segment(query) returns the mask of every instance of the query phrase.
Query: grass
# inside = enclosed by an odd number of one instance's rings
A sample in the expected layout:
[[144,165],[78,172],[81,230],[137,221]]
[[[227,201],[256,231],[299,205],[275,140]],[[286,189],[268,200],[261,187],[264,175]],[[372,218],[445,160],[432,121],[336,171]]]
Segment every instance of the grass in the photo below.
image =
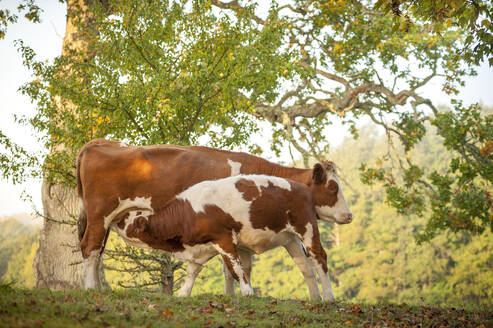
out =
[[52,291],[45,289],[18,289],[3,285],[0,289],[0,327],[70,327],[74,326],[95,327],[278,327],[282,326],[325,327],[417,327],[493,327],[493,309],[479,309],[475,311],[468,311],[451,308],[447,309],[393,304],[380,304],[372,305],[341,302],[329,303],[311,303],[304,300],[279,300],[270,298],[212,295],[204,295],[186,298],[179,298],[157,293],[148,293],[137,290],[87,291],[77,289],[61,291]]

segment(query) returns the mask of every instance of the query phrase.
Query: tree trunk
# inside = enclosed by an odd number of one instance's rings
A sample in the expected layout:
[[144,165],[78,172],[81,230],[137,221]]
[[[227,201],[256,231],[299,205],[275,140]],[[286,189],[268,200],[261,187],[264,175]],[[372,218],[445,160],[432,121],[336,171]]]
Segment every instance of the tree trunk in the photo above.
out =
[[[56,289],[80,287],[82,275],[81,256],[77,234],[75,225],[63,224],[69,222],[73,223],[78,213],[78,198],[75,190],[59,185],[51,184],[45,178],[42,187],[42,198],[45,219],[43,228],[40,237],[39,246],[33,264],[36,282],[36,287],[44,287]],[[83,32],[91,31],[92,16],[88,8],[89,0],[67,0],[67,11],[66,30],[63,42],[62,56],[67,56],[70,49],[81,51],[87,50],[90,41]],[[75,25],[75,19],[81,19],[83,26]],[[64,99],[56,99],[57,103],[62,103]],[[63,149],[63,145],[57,150]]]
[[78,204],[78,200],[74,190],[58,185],[54,185],[44,180],[42,187],[42,198],[45,218],[43,229],[40,236],[39,247],[33,262],[36,287],[40,287],[56,289],[77,288],[81,286],[82,271],[81,266],[82,257],[78,246],[79,242],[77,236],[75,225],[63,224],[77,212]]
[[162,292],[169,295],[173,295],[174,281],[174,271],[171,264],[171,259],[168,260],[170,261],[167,261],[161,265],[161,282]]

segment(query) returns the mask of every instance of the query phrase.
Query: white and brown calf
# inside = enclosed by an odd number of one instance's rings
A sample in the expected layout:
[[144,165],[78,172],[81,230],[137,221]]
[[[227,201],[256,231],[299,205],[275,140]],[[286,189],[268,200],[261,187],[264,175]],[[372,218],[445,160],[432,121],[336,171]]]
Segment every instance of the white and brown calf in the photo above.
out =
[[[289,244],[297,251],[303,243],[309,263],[306,274],[313,276],[314,285],[309,285],[309,289],[318,289],[314,278],[313,267],[317,273],[322,283],[323,295],[326,300],[333,300],[325,253],[321,245],[317,222],[317,217],[334,220],[338,223],[349,223],[353,219],[349,216],[340,215],[341,211],[347,213],[349,209],[341,207],[338,184],[328,177],[325,168],[317,163],[313,170],[313,182],[310,187],[294,181],[276,177],[261,175],[241,175],[217,180],[201,182],[187,189],[161,208],[142,210],[129,210],[123,205],[119,206],[106,221],[112,227],[126,240],[133,245],[164,250],[173,253],[176,258],[189,262],[187,279],[180,293],[181,296],[189,295],[196,277],[205,263],[217,254],[221,255],[233,277],[239,282],[242,295],[251,295],[253,292],[240,250],[247,254],[260,253],[279,246],[283,246],[290,250]],[[290,252],[297,264],[304,258]],[[97,264],[87,263],[87,267]]]

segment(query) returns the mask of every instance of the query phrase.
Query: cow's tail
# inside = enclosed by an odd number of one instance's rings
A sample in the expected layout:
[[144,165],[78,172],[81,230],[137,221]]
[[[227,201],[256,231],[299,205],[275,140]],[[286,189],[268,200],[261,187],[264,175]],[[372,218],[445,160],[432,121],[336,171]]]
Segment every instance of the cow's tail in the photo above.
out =
[[79,153],[77,158],[76,167],[76,171],[77,189],[79,200],[79,215],[77,223],[79,243],[81,241],[84,235],[86,229],[87,223],[87,213],[84,207],[83,196],[83,189],[80,176],[80,171],[81,161],[84,151],[84,147]]

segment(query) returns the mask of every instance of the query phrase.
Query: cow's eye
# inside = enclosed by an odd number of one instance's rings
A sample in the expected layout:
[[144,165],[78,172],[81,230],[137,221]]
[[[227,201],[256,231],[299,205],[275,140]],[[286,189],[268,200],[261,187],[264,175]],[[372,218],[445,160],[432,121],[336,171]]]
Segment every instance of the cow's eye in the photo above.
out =
[[329,191],[333,193],[337,193],[338,191],[338,187],[339,189],[337,182],[333,180],[330,180],[328,183],[327,187]]

